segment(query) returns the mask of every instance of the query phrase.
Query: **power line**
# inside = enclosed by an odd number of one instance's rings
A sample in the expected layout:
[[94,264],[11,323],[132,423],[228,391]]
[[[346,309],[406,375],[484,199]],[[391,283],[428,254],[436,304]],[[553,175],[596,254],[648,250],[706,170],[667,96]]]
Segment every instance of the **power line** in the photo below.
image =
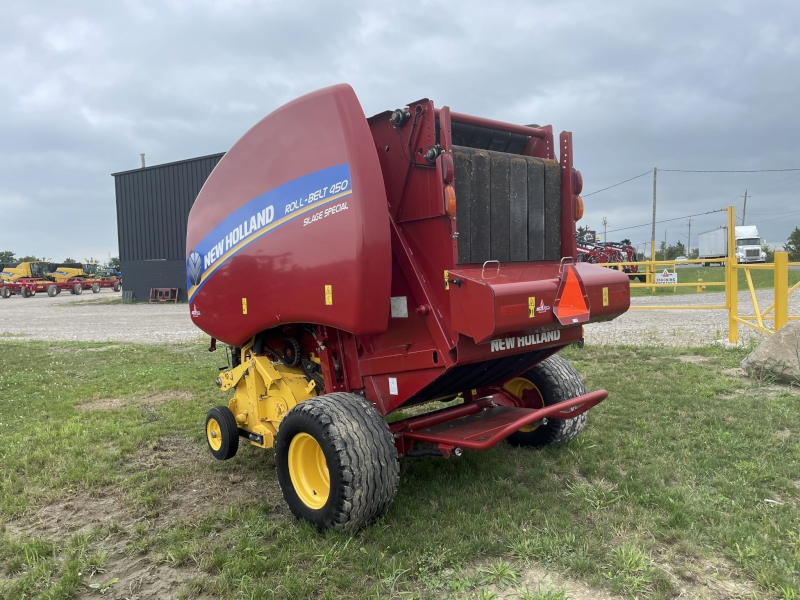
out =
[[652,170],[645,171],[646,172],[626,180],[620,182],[605,188],[592,192],[588,194],[583,194],[584,198],[607,190],[618,186],[628,182],[639,178],[652,173]]
[[800,211],[796,210],[787,212],[771,213],[752,213],[750,214],[761,216],[773,216],[786,215],[790,215]]
[[[663,220],[656,221],[656,224],[675,221],[697,216],[701,216],[720,212],[724,212],[728,209],[718,209],[712,211]],[[800,210],[786,213],[770,213],[773,214],[780,214],[781,216],[771,219],[759,219],[759,223],[768,222],[781,219],[787,216],[800,215]],[[652,222],[643,224],[611,230],[609,230],[605,233],[611,233],[648,226],[652,224]],[[650,244],[649,240],[641,243]]]
[[786,216],[799,215],[800,215],[800,211],[795,211],[797,212],[789,213],[785,213],[784,215],[770,219],[759,219],[759,223],[769,222],[775,220],[779,220],[785,218]]
[[[776,180],[778,181],[773,181],[771,187],[769,187],[762,189],[757,188],[757,193],[769,191],[777,187],[781,187],[788,181],[797,178],[800,174],[800,173],[795,173],[789,176]],[[795,185],[797,182],[792,181],[789,185]]]
[[[659,171],[670,172],[695,173],[750,173],[773,172],[793,172],[800,171],[800,168],[790,168],[786,169],[768,169],[746,170],[699,170],[677,169],[659,169]],[[643,173],[607,187],[587,194],[583,194],[584,198],[613,188],[652,173],[652,169]]]
[[[685,219],[689,217],[692,217],[705,215],[720,212],[724,212],[728,209],[718,209],[703,213],[699,213],[665,220],[656,221],[657,224],[662,223]],[[627,230],[651,225],[652,221],[647,223],[635,226],[633,226],[612,230],[610,230],[606,233],[610,233]]]
[[659,171],[674,172],[697,173],[749,173],[772,172],[781,172],[800,171],[800,168],[791,168],[787,169],[769,169],[747,170],[697,170],[675,169],[659,169]]

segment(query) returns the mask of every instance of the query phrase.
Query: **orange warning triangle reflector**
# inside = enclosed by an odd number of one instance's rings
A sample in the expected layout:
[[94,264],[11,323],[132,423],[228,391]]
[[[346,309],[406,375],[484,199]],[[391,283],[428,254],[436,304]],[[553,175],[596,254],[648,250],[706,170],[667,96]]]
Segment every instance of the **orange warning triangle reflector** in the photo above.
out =
[[573,265],[564,265],[560,284],[553,310],[556,317],[562,325],[570,325],[588,321],[590,316],[589,303],[583,288],[582,283]]

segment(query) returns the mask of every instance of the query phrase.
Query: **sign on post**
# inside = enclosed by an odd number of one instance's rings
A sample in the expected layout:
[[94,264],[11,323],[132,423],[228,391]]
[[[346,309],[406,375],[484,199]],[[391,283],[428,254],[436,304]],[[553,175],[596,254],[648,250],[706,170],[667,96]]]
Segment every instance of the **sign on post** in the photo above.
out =
[[676,271],[671,273],[665,268],[662,273],[656,273],[655,282],[657,284],[678,284],[678,276]]

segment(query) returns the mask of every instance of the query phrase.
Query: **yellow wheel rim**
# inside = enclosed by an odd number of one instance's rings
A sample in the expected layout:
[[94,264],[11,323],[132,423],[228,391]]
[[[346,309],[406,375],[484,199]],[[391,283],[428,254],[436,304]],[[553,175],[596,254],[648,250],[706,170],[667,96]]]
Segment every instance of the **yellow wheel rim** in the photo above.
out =
[[[517,377],[506,383],[503,387],[512,394],[521,399],[524,392],[530,390],[534,390],[543,398],[542,394],[535,384],[523,377]],[[523,427],[518,430],[520,432],[531,432],[538,428],[538,425],[531,424],[527,426]]]
[[296,493],[302,502],[310,508],[317,510],[323,507],[327,501],[330,493],[330,479],[325,456],[318,442],[311,435],[304,433],[299,433],[292,440],[289,447],[288,456],[289,474]]
[[208,420],[206,428],[207,432],[207,439],[210,446],[214,451],[218,451],[222,445],[222,434],[220,424],[213,418]]

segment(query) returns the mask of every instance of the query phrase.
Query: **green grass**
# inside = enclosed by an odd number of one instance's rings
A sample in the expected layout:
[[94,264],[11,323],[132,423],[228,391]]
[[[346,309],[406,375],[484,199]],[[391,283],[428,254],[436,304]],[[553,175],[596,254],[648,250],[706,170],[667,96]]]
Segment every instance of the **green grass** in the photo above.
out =
[[[271,452],[245,446],[231,462],[218,463],[207,452],[201,431],[206,410],[227,400],[212,384],[222,353],[210,354],[199,343],[172,348],[109,344],[45,344],[0,340],[0,516],[8,526],[0,536],[0,597],[66,599],[130,586],[123,566],[144,557],[157,567],[187,576],[186,597],[245,598],[463,598],[512,597],[563,600],[571,596],[557,585],[540,587],[525,578],[532,569],[547,570],[569,580],[629,597],[672,598],[680,587],[723,578],[748,586],[750,597],[791,599],[800,595],[800,396],[796,388],[763,386],[735,374],[746,349],[585,348],[564,353],[586,379],[588,389],[607,388],[612,396],[592,410],[584,433],[566,446],[535,451],[500,445],[486,452],[467,452],[460,459],[409,459],[402,461],[400,493],[388,514],[375,525],[355,535],[321,533],[289,516],[280,495]],[[46,527],[66,505],[76,514],[113,515],[110,520],[56,533]]]
[[[725,282],[725,269],[721,267],[677,267],[678,283],[694,283],[701,279],[705,282]],[[672,287],[657,287],[655,293],[651,292],[649,288],[631,288],[631,296],[644,296],[680,294],[690,294],[716,292],[724,292],[724,286],[706,286],[705,290],[698,292],[696,287],[676,287],[674,292]],[[755,289],[774,289],[774,271],[755,269],[750,271]],[[800,271],[791,269],[788,273],[789,287],[800,281]],[[743,291],[749,289],[744,271],[740,270],[738,274],[739,284],[739,290]]]

